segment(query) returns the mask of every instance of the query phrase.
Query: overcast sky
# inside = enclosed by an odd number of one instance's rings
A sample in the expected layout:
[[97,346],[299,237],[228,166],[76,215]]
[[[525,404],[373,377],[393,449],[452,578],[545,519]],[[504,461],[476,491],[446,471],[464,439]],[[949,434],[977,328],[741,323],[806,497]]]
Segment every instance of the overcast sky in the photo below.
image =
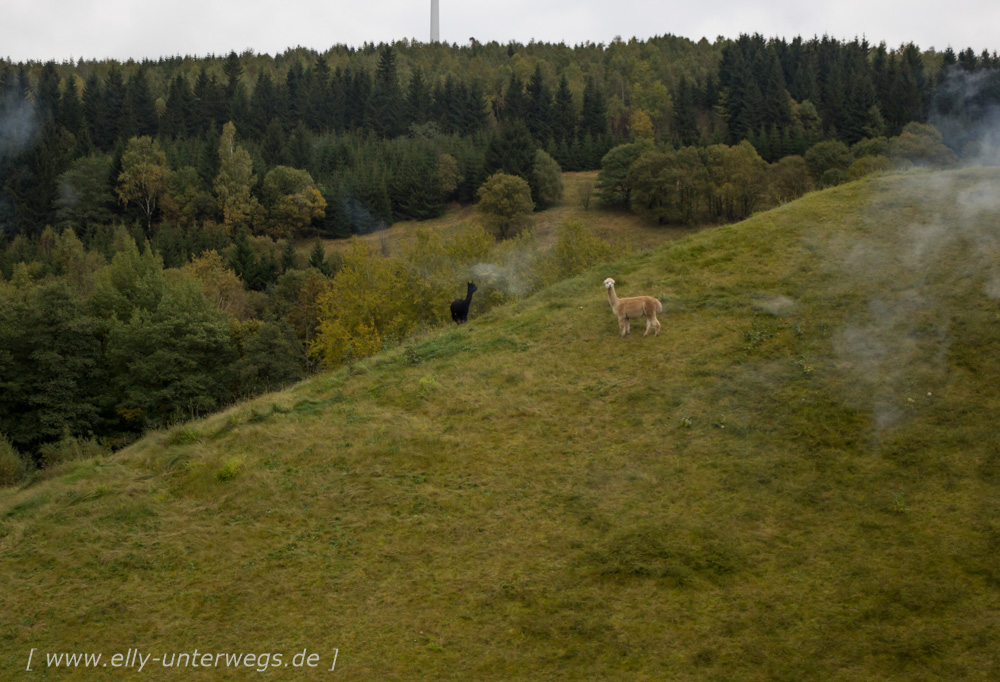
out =
[[[616,36],[644,38],[668,33],[697,40],[757,32],[773,37],[829,35],[840,40],[864,36],[873,44],[884,41],[891,48],[910,41],[922,47],[1000,51],[1000,0],[841,0],[835,3],[804,0],[666,2],[661,0],[440,0],[440,32],[443,42],[466,44],[471,36],[482,42],[531,41],[578,43],[608,43]],[[324,0],[2,0],[0,7],[0,55],[17,61],[115,58],[121,60],[178,55],[226,54],[231,50],[273,54],[301,45],[322,51],[335,44],[360,45],[365,42],[388,42],[404,38],[429,39],[430,0]]]

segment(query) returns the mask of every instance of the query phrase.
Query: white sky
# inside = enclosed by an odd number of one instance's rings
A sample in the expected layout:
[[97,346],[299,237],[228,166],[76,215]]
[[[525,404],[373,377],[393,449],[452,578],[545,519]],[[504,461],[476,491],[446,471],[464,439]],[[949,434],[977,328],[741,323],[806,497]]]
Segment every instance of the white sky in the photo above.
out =
[[[1000,0],[842,0],[833,3],[802,0],[675,2],[660,0],[547,0],[440,0],[440,29],[442,42],[465,44],[471,36],[482,42],[531,41],[578,43],[608,43],[616,36],[644,39],[656,35],[671,34],[696,39],[758,32],[768,37],[829,35],[839,40],[865,36],[873,45],[883,41],[891,48],[911,41],[922,47],[1000,51]],[[0,0],[0,55],[17,61],[115,58],[121,60],[180,55],[226,54],[231,50],[275,54],[299,45],[322,51],[335,44],[360,45],[364,42],[388,42],[404,38],[429,39],[430,0],[363,0],[353,3],[331,0]]]

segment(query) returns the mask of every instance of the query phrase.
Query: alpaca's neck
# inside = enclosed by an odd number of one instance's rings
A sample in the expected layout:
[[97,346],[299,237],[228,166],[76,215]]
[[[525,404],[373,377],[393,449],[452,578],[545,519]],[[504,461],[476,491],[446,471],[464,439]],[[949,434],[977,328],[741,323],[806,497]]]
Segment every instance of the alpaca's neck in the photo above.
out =
[[608,288],[608,297],[610,305],[611,305],[612,309],[616,308],[618,302],[618,298],[615,292],[614,285]]
[[470,287],[468,290],[467,295],[465,300],[466,304],[470,304],[474,292]]

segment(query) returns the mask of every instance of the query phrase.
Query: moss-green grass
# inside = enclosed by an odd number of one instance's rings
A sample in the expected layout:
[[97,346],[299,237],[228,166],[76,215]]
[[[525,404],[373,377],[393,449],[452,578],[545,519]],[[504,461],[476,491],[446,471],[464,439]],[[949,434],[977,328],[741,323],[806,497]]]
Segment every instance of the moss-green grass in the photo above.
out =
[[[656,226],[627,211],[610,211],[598,209],[596,192],[592,197],[588,208],[583,207],[580,196],[581,186],[589,185],[593,187],[596,182],[598,171],[563,172],[564,194],[554,206],[534,214],[532,230],[538,245],[543,248],[550,246],[556,242],[559,227],[567,220],[580,221],[599,236],[618,246],[645,249],[697,232],[701,227]],[[477,219],[474,206],[460,206],[456,204],[448,208],[440,218],[424,221],[401,221],[383,230],[358,237],[364,241],[371,242],[392,252],[414,239],[417,227],[441,233],[446,236],[453,234]],[[346,251],[352,243],[348,238],[322,241],[326,253]],[[307,261],[316,240],[305,240],[296,245],[301,262]]]
[[[110,458],[70,463],[25,489],[0,491],[0,671],[23,675],[29,650],[50,651],[245,652],[318,653],[327,667],[338,648],[336,675],[345,679],[864,680],[997,679],[1000,675],[1000,433],[995,424],[1000,401],[1000,213],[991,201],[1000,171],[976,169],[872,179],[817,193],[737,225],[713,228],[589,272],[458,327],[427,333],[388,353],[140,441]],[[650,294],[665,300],[660,337],[641,338],[642,323],[623,341],[600,282],[613,275],[619,295]],[[175,671],[149,664],[144,679],[247,679],[249,670]],[[326,676],[288,666],[258,676],[294,680]],[[85,679],[121,679],[128,672],[103,669]]]

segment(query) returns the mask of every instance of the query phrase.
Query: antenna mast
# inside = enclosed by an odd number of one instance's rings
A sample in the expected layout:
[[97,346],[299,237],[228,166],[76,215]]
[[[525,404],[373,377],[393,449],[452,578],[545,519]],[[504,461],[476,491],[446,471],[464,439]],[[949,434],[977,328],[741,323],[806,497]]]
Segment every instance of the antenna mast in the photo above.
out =
[[439,0],[431,0],[431,25],[430,40],[432,43],[439,42]]

